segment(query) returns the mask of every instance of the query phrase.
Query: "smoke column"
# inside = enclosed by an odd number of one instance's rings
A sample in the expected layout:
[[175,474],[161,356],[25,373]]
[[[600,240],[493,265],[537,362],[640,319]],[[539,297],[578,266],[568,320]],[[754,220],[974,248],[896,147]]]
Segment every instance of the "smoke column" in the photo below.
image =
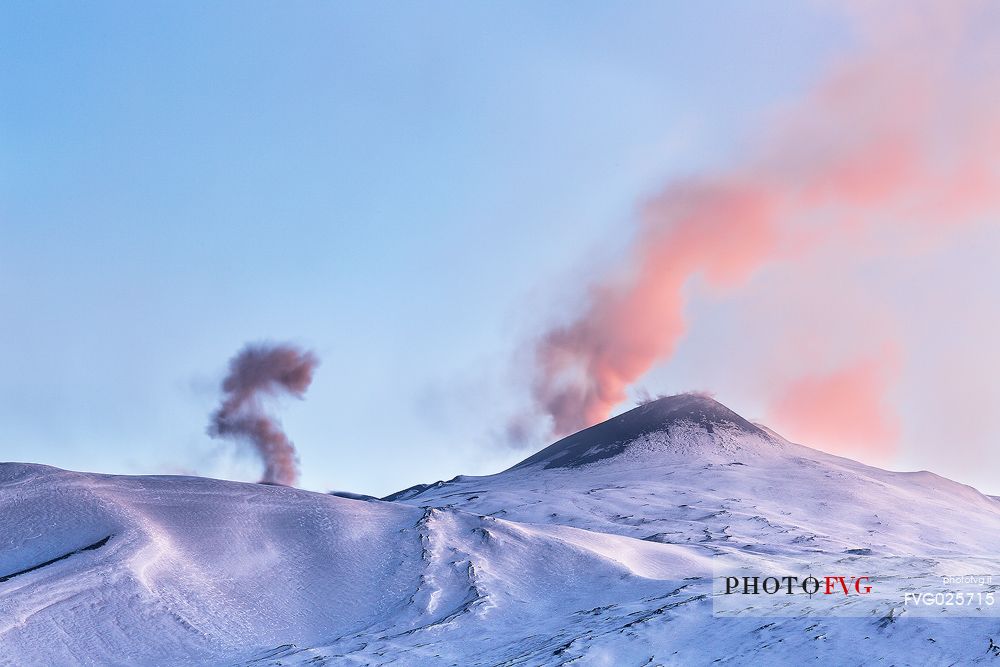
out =
[[299,477],[298,461],[293,444],[282,430],[280,423],[266,412],[264,403],[266,398],[277,398],[286,395],[301,399],[312,382],[313,373],[319,362],[318,358],[312,353],[287,344],[248,344],[229,362],[229,373],[222,383],[223,399],[218,409],[213,413],[208,431],[211,436],[251,443],[265,467],[262,482],[295,486]]
[[[535,414],[549,417],[556,436],[572,432],[604,420],[615,405],[625,400],[628,387],[659,362],[670,358],[687,328],[684,313],[692,280],[699,280],[718,293],[734,294],[759,270],[774,262],[804,262],[817,249],[844,248],[844,264],[857,256],[894,252],[893,241],[933,247],[957,226],[980,218],[1000,205],[1000,53],[997,49],[997,5],[988,3],[931,3],[882,4],[852,11],[858,42],[852,53],[841,57],[799,97],[783,104],[758,128],[744,149],[716,171],[669,184],[639,208],[639,226],[624,261],[609,266],[604,279],[592,284],[582,311],[542,333],[529,347],[535,375],[531,389]],[[795,400],[779,398],[772,411],[790,421],[818,419],[827,404],[842,418],[832,400],[838,396],[867,395],[887,390],[887,383],[875,380],[862,359],[846,359],[844,370],[826,369],[832,388],[804,378],[806,392]],[[891,437],[892,429],[878,426],[871,435]],[[892,419],[869,415],[870,422],[887,425]],[[880,340],[874,346],[897,348],[894,340]],[[803,354],[797,365],[807,369],[811,360]]]

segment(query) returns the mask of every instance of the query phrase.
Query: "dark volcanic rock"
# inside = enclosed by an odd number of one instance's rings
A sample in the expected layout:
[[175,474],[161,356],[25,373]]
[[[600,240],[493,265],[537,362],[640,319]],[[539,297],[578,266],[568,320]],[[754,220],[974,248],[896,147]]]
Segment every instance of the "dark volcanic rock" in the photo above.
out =
[[629,443],[646,434],[667,431],[673,426],[680,424],[694,424],[711,434],[718,425],[738,430],[767,439],[772,439],[768,433],[715,400],[704,395],[687,393],[657,399],[596,425],[562,439],[516,465],[512,469],[541,464],[546,468],[572,468],[615,456],[624,451]]

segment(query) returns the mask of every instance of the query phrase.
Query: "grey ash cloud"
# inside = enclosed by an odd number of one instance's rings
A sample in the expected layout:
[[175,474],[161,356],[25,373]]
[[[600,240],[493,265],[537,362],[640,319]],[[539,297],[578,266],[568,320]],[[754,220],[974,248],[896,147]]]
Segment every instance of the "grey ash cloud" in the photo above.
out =
[[267,412],[266,399],[287,396],[302,399],[310,385],[319,360],[314,353],[289,344],[256,343],[247,345],[229,362],[229,372],[222,384],[223,400],[212,416],[208,431],[212,437],[229,439],[239,443],[251,445],[264,464],[264,472],[261,482],[294,486],[299,480],[299,464],[294,446],[284,432],[279,421]]

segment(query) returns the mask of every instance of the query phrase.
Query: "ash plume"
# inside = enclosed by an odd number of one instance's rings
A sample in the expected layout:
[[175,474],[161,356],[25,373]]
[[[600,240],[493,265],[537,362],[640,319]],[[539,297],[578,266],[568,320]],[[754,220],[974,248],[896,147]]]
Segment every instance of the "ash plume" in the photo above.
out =
[[280,422],[266,412],[266,399],[290,396],[301,399],[310,385],[319,360],[313,353],[288,344],[247,344],[229,363],[229,372],[222,384],[223,402],[212,415],[208,431],[209,435],[251,445],[264,464],[264,471],[261,482],[295,486],[299,477],[299,466],[294,446],[282,430]]
[[[871,255],[890,258],[900,245],[942,246],[961,228],[1000,208],[1000,51],[996,50],[997,4],[958,1],[851,6],[857,41],[854,51],[841,56],[795,99],[786,101],[727,162],[712,171],[669,183],[640,207],[637,231],[623,261],[610,264],[589,290],[586,305],[568,320],[552,325],[528,345],[533,362],[532,411],[549,422],[556,436],[571,433],[601,421],[628,396],[626,390],[659,363],[671,358],[688,327],[686,313],[694,282],[726,296],[742,291],[758,271],[778,263],[796,270],[820,252],[837,253],[840,268]],[[816,406],[798,399],[780,401],[773,411],[791,421],[813,419],[829,406],[833,411],[824,424],[855,413],[831,398],[851,396],[856,384],[864,396],[890,390],[893,370],[854,372],[872,351],[861,349],[836,361],[841,366],[816,370],[814,354],[789,350],[784,356],[806,375],[822,372],[837,391],[814,391]],[[892,415],[868,416],[870,439],[892,438]],[[890,337],[874,341],[874,333],[858,347],[903,347]],[[835,291],[836,280],[816,287]],[[804,380],[789,377],[788,391]]]

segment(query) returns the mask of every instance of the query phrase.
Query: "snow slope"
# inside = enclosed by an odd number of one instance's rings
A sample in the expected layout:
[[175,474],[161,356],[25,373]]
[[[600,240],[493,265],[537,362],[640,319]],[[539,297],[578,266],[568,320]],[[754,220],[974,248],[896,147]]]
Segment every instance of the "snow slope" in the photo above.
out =
[[[570,635],[541,637],[524,619],[534,617],[573,628],[575,611],[616,603],[643,606],[642,599],[666,594],[683,583],[659,585],[679,578],[678,573],[708,568],[707,557],[684,547],[644,543],[615,536],[595,536],[573,528],[524,525],[455,511],[424,510],[400,504],[360,501],[278,487],[179,477],[125,477],[73,473],[36,465],[0,465],[0,577],[8,577],[0,585],[0,665],[270,663],[274,655],[292,655],[284,661],[299,662],[346,653],[360,653],[358,664],[394,661],[409,665],[445,652],[467,665],[466,655],[503,656],[542,644],[551,652]],[[388,653],[377,658],[365,648],[374,641]]]
[[[793,444],[759,427],[725,421],[730,411],[709,398],[685,395],[658,400],[558,442],[505,472],[487,477],[461,476],[449,482],[397,493],[387,499],[418,505],[451,508],[521,521],[559,524],[669,543],[703,545],[713,549],[788,550],[794,555],[807,548],[839,553],[848,549],[868,549],[880,555],[913,555],[958,554],[986,557],[1000,553],[1000,502],[967,486],[927,472],[890,472]],[[697,424],[706,409],[717,414],[715,423]],[[605,433],[614,425],[617,441],[592,436]],[[690,412],[677,414],[675,402],[687,405]]]
[[[940,609],[927,618],[894,602],[896,592],[934,590],[930,574],[1000,573],[1000,501],[930,473],[891,473],[792,444],[702,396],[664,398],[552,445],[506,472],[415,487],[382,501],[346,498],[280,487],[185,477],[130,477],[77,473],[29,464],[0,464],[0,665],[274,665],[279,664],[516,665],[891,664],[999,664],[1000,618],[989,612],[969,617]],[[719,572],[800,573],[806,562],[814,573],[881,576],[879,599],[839,599],[812,616],[787,607],[782,615],[740,600],[722,610],[717,585]]]

